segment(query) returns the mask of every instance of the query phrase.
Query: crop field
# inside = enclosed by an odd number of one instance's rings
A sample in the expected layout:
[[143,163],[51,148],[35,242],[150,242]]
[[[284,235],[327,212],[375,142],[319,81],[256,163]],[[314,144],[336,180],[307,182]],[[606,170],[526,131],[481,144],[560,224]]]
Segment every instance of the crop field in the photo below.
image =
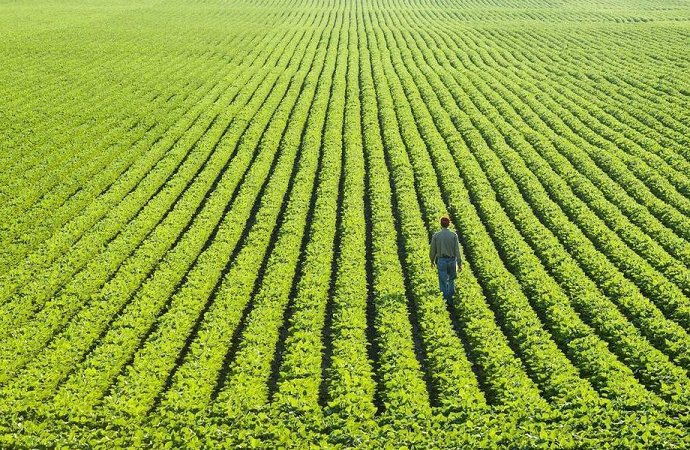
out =
[[[351,447],[688,448],[690,423],[690,0],[681,0],[0,0],[0,447]],[[447,214],[459,236],[464,262],[452,303],[446,306],[428,255],[430,237]]]

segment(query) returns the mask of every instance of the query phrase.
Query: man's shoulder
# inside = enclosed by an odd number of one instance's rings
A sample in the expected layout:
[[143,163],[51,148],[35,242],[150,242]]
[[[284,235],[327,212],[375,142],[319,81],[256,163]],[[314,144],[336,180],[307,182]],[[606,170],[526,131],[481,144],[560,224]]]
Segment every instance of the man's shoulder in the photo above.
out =
[[445,229],[446,233],[446,239],[452,239],[456,241],[460,240],[456,232],[452,230],[448,229]]

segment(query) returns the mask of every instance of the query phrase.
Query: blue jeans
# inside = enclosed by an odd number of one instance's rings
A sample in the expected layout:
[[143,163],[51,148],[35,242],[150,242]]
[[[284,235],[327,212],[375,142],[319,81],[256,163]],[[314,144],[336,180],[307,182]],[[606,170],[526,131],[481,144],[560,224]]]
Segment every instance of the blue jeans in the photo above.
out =
[[454,292],[454,280],[457,274],[456,269],[456,258],[437,258],[437,266],[439,281],[439,286],[446,302],[450,303]]

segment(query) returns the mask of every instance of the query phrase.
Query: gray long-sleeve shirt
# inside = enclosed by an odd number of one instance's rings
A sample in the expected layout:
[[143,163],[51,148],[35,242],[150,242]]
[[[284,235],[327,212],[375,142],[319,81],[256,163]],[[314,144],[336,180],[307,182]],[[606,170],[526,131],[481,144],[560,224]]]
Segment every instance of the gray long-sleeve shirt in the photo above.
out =
[[429,254],[431,262],[435,264],[437,259],[441,257],[455,258],[459,266],[462,263],[458,237],[456,233],[444,227],[443,229],[435,233],[432,238],[430,246],[430,252]]

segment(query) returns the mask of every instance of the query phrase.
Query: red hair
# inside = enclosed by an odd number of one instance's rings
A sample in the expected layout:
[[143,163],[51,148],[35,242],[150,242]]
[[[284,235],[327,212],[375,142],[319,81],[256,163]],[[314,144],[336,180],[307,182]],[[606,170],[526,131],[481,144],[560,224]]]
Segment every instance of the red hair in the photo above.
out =
[[450,224],[450,219],[447,217],[445,216],[441,218],[440,221],[442,227],[447,228]]

